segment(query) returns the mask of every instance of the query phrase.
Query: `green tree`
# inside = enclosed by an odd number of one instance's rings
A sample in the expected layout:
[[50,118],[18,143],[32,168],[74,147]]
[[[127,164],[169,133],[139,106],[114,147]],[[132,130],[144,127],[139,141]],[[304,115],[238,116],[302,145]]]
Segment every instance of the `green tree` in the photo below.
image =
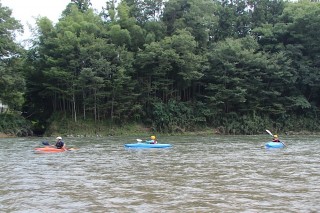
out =
[[233,1],[223,0],[221,1],[215,1],[217,5],[216,13],[215,13],[218,18],[219,16],[217,27],[213,29],[213,40],[218,41],[223,40],[228,37],[239,38],[249,35],[251,28],[251,22],[249,12],[249,6],[245,0]]
[[[132,71],[133,55],[127,49],[130,44],[130,36],[128,30],[121,29],[120,25],[113,23],[104,23],[101,18],[90,9],[85,12],[78,11],[78,8],[73,6],[68,14],[59,20],[56,26],[53,26],[49,19],[44,18],[38,19],[39,35],[39,40],[31,51],[32,55],[31,59],[34,66],[28,79],[30,83],[29,98],[36,96],[47,103],[51,103],[47,110],[52,109],[52,112],[64,112],[67,116],[71,115],[76,122],[80,112],[85,119],[93,114],[95,121],[109,118],[113,121],[123,121],[131,117],[136,109],[131,105],[136,96],[133,95],[134,83],[131,79]],[[33,82],[33,79],[42,80],[38,82]],[[31,90],[32,86],[40,89],[35,89]]]
[[296,79],[294,70],[290,68],[291,60],[281,53],[271,55],[265,52],[260,52],[258,43],[250,37],[239,39],[227,39],[218,43],[209,53],[209,68],[206,72],[205,78],[207,83],[206,85],[208,103],[214,115],[221,114],[235,113],[244,114],[263,114],[276,115],[283,114],[292,109],[292,102],[296,91],[294,84]]
[[[75,121],[77,120],[77,113],[82,105],[81,92],[81,85],[77,85],[77,81],[80,74],[81,70],[89,66],[93,66],[88,55],[93,58],[94,56],[101,57],[99,53],[92,52],[87,53],[88,50],[95,51],[94,47],[91,50],[88,46],[98,43],[103,34],[102,27],[102,20],[90,10],[84,13],[79,11],[76,7],[72,7],[70,14],[62,18],[56,26],[52,25],[51,21],[46,18],[42,18],[38,20],[39,34],[39,40],[30,52],[35,54],[31,58],[34,64],[34,71],[29,77],[30,84],[37,85],[37,87],[42,88],[42,92],[36,95],[43,100],[49,99],[48,103],[52,103],[46,108],[55,111],[64,111],[65,113],[70,110]],[[42,84],[38,82],[33,82],[33,75],[39,76],[34,79],[43,79]],[[33,91],[40,91],[38,90],[31,90],[31,95]]]
[[248,5],[250,9],[250,15],[252,24],[250,28],[254,28],[259,27],[265,24],[269,24],[273,26],[278,23],[282,21],[280,21],[280,17],[285,7],[285,1],[281,0],[251,0],[253,1],[248,1]]
[[174,0],[166,2],[162,19],[167,27],[167,33],[172,36],[177,30],[181,30],[185,29],[189,31],[198,43],[200,47],[206,47],[209,40],[214,36],[212,30],[216,28],[218,23],[218,19],[215,13],[217,8],[213,1],[207,0],[194,0],[190,1],[182,0]]
[[0,1],[0,4],[0,56],[0,100],[5,104],[9,105],[10,109],[19,110],[22,105],[24,100],[23,97],[25,81],[24,82],[21,57],[23,53],[22,49],[15,41],[15,33],[23,31],[22,25],[17,20],[12,17],[12,11],[7,7],[3,7]]
[[90,0],[71,0],[71,2],[72,2],[76,5],[79,10],[80,11],[84,12],[88,10],[92,5]]
[[137,56],[138,78],[141,83],[141,93],[146,107],[146,111],[149,116],[152,114],[153,106],[153,102],[162,102],[166,104],[169,100],[186,101],[191,101],[195,99],[194,90],[196,83],[202,76],[202,67],[203,57],[195,54],[197,45],[193,36],[187,31],[179,31],[174,36],[167,37],[159,42],[153,42],[145,46],[145,50],[139,52]]
[[139,24],[144,25],[144,24],[149,22],[150,21],[159,21],[161,16],[162,15],[165,1],[161,0],[124,0],[126,3],[130,8],[130,16],[135,18]]
[[320,103],[318,94],[319,92],[319,56],[319,44],[320,42],[317,35],[319,32],[319,18],[320,4],[309,1],[300,1],[298,2],[288,2],[283,10],[283,13],[276,20],[280,20],[274,24],[265,24],[260,27],[254,29],[253,32],[258,36],[261,47],[265,50],[273,53],[282,52],[292,60],[291,68],[296,71],[295,78],[296,76],[295,86],[299,91],[299,95],[293,99],[297,103],[293,105],[309,108],[312,106],[319,106]]
[[[102,14],[96,14],[89,6],[90,1],[73,1],[69,4],[56,25],[46,18],[38,19],[39,34],[34,46],[29,50],[27,59],[23,69],[27,71],[27,104],[31,118],[51,116],[55,112],[62,113],[75,120],[92,118],[96,121],[107,120],[120,125],[133,121],[142,121],[158,130],[167,132],[191,130],[198,125],[221,126],[224,133],[257,133],[262,126],[273,125],[277,128],[294,127],[293,120],[302,115],[313,119],[319,105],[319,38],[319,3],[308,1],[293,2],[260,0],[250,1],[172,0],[168,1],[158,0],[107,0],[105,9]],[[1,61],[0,70],[21,70],[15,68],[7,69]],[[302,118],[301,126],[306,127],[308,123]],[[317,126],[316,121],[312,120],[308,125]],[[10,61],[17,66],[21,63]]]

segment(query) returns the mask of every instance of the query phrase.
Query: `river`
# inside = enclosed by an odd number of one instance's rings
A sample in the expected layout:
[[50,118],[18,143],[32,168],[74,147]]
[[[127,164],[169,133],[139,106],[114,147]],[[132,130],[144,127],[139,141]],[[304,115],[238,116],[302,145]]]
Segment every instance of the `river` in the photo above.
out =
[[37,154],[33,151],[35,147],[41,146],[41,142],[50,138],[0,138],[0,212],[30,212],[34,213],[53,212],[71,213],[76,212],[129,212],[149,213],[154,212],[266,212],[320,212],[320,136],[283,136],[288,147],[281,149],[266,150],[260,146],[271,138],[267,135],[257,135],[255,136],[164,136],[158,138],[159,143],[171,143],[174,147],[167,149],[127,149],[122,145],[136,141],[134,137],[71,138],[63,138],[68,146],[80,148],[75,151],[51,154]]

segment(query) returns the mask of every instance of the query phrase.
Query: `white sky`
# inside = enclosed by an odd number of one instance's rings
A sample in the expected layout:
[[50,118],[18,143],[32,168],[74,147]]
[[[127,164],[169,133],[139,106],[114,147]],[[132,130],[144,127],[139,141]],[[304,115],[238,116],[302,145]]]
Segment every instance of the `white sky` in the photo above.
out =
[[[29,25],[33,27],[35,26],[35,18],[39,17],[39,16],[48,18],[55,23],[58,21],[63,10],[66,8],[67,4],[71,2],[71,0],[0,0],[3,6],[9,7],[12,11],[12,16],[16,19],[20,21],[24,26],[24,35],[17,35],[17,41],[20,42],[31,37],[31,33],[29,29]],[[105,5],[106,0],[91,0],[92,6],[95,10],[101,11],[101,8],[106,6]]]

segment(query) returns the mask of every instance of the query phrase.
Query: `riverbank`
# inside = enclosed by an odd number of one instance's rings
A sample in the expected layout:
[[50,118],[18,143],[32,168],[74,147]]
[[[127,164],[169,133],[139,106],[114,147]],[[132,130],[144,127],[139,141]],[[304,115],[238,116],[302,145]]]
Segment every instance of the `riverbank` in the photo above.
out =
[[[39,136],[52,137],[60,136],[64,137],[77,138],[82,138],[86,137],[91,138],[101,137],[116,136],[134,136],[138,138],[147,138],[152,135],[161,136],[200,136],[227,135],[220,133],[215,129],[208,129],[201,131],[192,131],[169,133],[164,133],[154,132],[147,129],[139,129],[134,131],[130,130],[125,131],[124,129],[113,129],[112,131],[100,132],[95,133],[97,134],[92,134],[92,132],[77,131],[73,133],[59,132],[59,131]],[[289,131],[284,133],[277,133],[281,138],[292,135],[298,135],[307,136],[316,135],[320,135],[320,132],[300,131],[299,132],[293,131]],[[1,138],[25,137],[16,135],[0,133],[0,138]],[[267,134],[265,131],[263,131],[252,135],[262,135]],[[112,132],[112,134],[109,133]]]
[[[171,135],[197,136],[220,135],[242,135],[240,134],[227,134],[223,127],[214,128],[212,127],[199,127],[192,131],[179,128],[176,128],[176,131],[167,133],[158,132],[151,126],[147,126],[143,124],[139,123],[129,123],[121,125],[113,125],[105,121],[96,122],[88,120],[86,121],[79,121],[75,122],[68,119],[62,119],[58,120],[54,120],[48,128],[44,135],[47,136],[54,136],[59,135],[63,136],[80,137],[94,137],[117,136],[137,136],[141,137],[145,136],[148,137],[151,135],[164,135],[168,136]],[[270,129],[272,133],[280,135],[280,137],[288,135],[319,135],[320,132],[316,131],[301,130],[297,131],[288,130],[286,131],[278,131],[269,127],[261,127],[260,131],[256,132],[252,132],[252,134],[246,134],[251,135],[267,134],[265,129]]]
[[[88,119],[86,120],[79,120],[75,122],[62,116],[51,119],[48,126],[44,128],[42,132],[32,132],[31,125],[18,125],[13,122],[17,122],[17,119],[11,118],[11,121],[6,122],[9,124],[14,124],[16,125],[8,125],[8,128],[4,131],[0,132],[0,138],[20,137],[29,136],[39,136],[52,137],[56,136],[69,137],[95,137],[118,136],[125,136],[150,137],[150,135],[165,136],[183,135],[186,136],[198,136],[221,135],[241,135],[239,134],[228,134],[223,127],[214,128],[212,127],[198,127],[192,131],[176,127],[174,132],[164,133],[157,132],[152,126],[147,126],[140,123],[129,123],[118,125],[112,124],[108,121],[96,121]],[[320,132],[303,130],[297,131],[288,130],[286,131],[279,131],[269,128],[273,134],[277,134],[281,137],[288,135],[319,135]],[[260,126],[262,127],[248,135],[268,134],[264,131],[266,127]],[[26,121],[18,123],[27,123]],[[240,132],[235,130],[234,132]]]
[[0,131],[0,138],[9,138],[16,137],[16,136],[9,134],[1,133]]

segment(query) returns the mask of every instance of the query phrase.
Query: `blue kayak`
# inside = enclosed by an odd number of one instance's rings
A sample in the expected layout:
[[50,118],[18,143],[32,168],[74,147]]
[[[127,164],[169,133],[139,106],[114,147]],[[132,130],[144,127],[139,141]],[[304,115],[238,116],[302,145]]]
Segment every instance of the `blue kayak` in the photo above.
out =
[[267,142],[265,145],[266,148],[283,148],[284,146],[284,144],[280,142]]
[[131,144],[125,144],[124,146],[128,148],[168,148],[172,146],[171,144],[162,144],[156,143],[158,144],[142,143],[133,143]]

